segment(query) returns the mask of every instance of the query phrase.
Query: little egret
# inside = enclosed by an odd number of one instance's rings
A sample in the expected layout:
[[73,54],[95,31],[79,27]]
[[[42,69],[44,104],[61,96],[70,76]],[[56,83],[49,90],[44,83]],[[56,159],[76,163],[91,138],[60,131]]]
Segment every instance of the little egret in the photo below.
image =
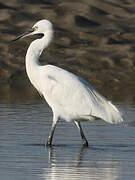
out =
[[39,20],[30,30],[14,39],[14,41],[27,36],[34,35],[40,35],[40,37],[32,42],[29,47],[26,54],[26,71],[28,76],[30,80],[33,85],[37,90],[46,100],[48,104],[52,109],[53,115],[53,121],[51,131],[46,144],[48,146],[52,146],[52,140],[56,125],[56,124],[59,119],[63,119],[68,122],[73,121],[76,125],[80,132],[83,142],[83,146],[88,146],[88,142],[83,132],[80,122],[87,120],[96,120],[101,119],[109,123],[118,123],[123,121],[121,114],[117,108],[109,101],[104,97],[90,84],[81,78],[77,76],[72,73],[60,68],[53,65],[46,65],[44,66],[40,64],[39,59],[42,52],[51,42],[53,38],[53,27],[51,22],[47,20]]

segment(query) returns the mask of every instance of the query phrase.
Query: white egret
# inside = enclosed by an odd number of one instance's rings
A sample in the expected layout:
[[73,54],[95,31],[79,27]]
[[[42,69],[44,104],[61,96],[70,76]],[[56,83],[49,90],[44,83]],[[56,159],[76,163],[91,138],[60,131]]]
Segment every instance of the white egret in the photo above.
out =
[[19,36],[13,40],[17,40],[24,37],[37,34],[41,37],[32,42],[29,47],[27,51],[26,58],[26,68],[27,74],[30,80],[33,85],[38,91],[46,100],[49,105],[52,109],[53,115],[53,121],[51,131],[47,141],[46,145],[51,146],[52,144],[52,140],[57,121],[61,118],[67,121],[67,122],[74,121],[80,132],[83,141],[83,145],[88,146],[88,142],[83,132],[80,122],[87,120],[94,120],[101,119],[109,123],[118,123],[123,121],[121,114],[117,108],[109,101],[104,97],[90,84],[81,78],[77,76],[72,73],[60,68],[53,65],[46,65],[44,66],[39,63],[39,58],[42,52],[51,42],[53,38],[53,28],[52,23],[47,20],[40,20],[27,32]]

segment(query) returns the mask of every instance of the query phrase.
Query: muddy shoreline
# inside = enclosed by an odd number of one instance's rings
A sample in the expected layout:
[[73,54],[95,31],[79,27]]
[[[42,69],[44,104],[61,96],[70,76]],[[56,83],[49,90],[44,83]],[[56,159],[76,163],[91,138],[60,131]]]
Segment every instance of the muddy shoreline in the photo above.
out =
[[[10,2],[6,0],[2,0],[0,4],[0,10],[1,14],[0,19],[0,66],[1,102],[6,101],[4,102],[12,101],[14,95],[18,93],[18,98],[24,96],[24,99],[29,97],[34,98],[39,98],[37,94],[28,81],[25,70],[25,55],[28,47],[33,38],[28,38],[12,43],[11,40],[28,29],[37,21],[41,19],[47,19],[53,22],[55,30],[55,34],[54,41],[43,54],[41,57],[41,64],[54,64],[72,72],[82,77],[93,84],[102,94],[115,101],[134,101],[135,83],[135,4],[134,0],[126,0],[122,1],[106,0],[101,1],[99,0],[81,0],[77,1],[63,0],[54,1],[42,0],[38,1],[24,0],[13,0]],[[20,89],[25,89],[26,91],[23,96],[23,90],[21,95]]]

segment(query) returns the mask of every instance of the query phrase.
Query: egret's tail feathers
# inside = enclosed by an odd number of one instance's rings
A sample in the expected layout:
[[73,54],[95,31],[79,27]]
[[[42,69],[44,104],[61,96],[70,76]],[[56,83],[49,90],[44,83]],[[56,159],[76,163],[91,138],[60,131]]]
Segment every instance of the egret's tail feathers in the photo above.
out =
[[123,121],[122,115],[115,105],[114,105],[104,97],[101,95],[93,88],[91,91],[89,88],[89,92],[92,102],[93,102],[92,105],[92,110],[91,115],[101,119],[109,123],[119,123]]
[[102,120],[106,120],[104,121],[111,123],[116,123],[114,124],[119,123],[123,121],[122,114],[116,107],[117,106],[114,106],[110,101],[106,101],[108,102],[105,102],[106,115],[108,116],[104,116],[106,117]]

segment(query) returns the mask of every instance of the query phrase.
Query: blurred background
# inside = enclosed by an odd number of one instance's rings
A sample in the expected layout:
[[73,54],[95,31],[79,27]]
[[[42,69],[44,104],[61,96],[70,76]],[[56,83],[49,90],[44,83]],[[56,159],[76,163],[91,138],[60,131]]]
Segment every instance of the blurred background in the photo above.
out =
[[76,1],[70,0],[14,0],[10,1],[6,0],[0,0],[0,86],[0,102],[5,103],[11,103],[18,99],[22,101],[39,98],[38,94],[30,84],[25,71],[25,55],[28,47],[33,38],[28,38],[20,40],[16,42],[10,42],[13,38],[31,28],[38,20],[47,19],[51,21],[54,25],[55,33],[55,37],[53,42],[47,50],[42,53],[41,60],[41,64],[53,64],[59,66],[80,76],[90,82],[105,96],[114,101],[135,101],[135,94],[134,96],[135,89],[135,0],[80,0]]

